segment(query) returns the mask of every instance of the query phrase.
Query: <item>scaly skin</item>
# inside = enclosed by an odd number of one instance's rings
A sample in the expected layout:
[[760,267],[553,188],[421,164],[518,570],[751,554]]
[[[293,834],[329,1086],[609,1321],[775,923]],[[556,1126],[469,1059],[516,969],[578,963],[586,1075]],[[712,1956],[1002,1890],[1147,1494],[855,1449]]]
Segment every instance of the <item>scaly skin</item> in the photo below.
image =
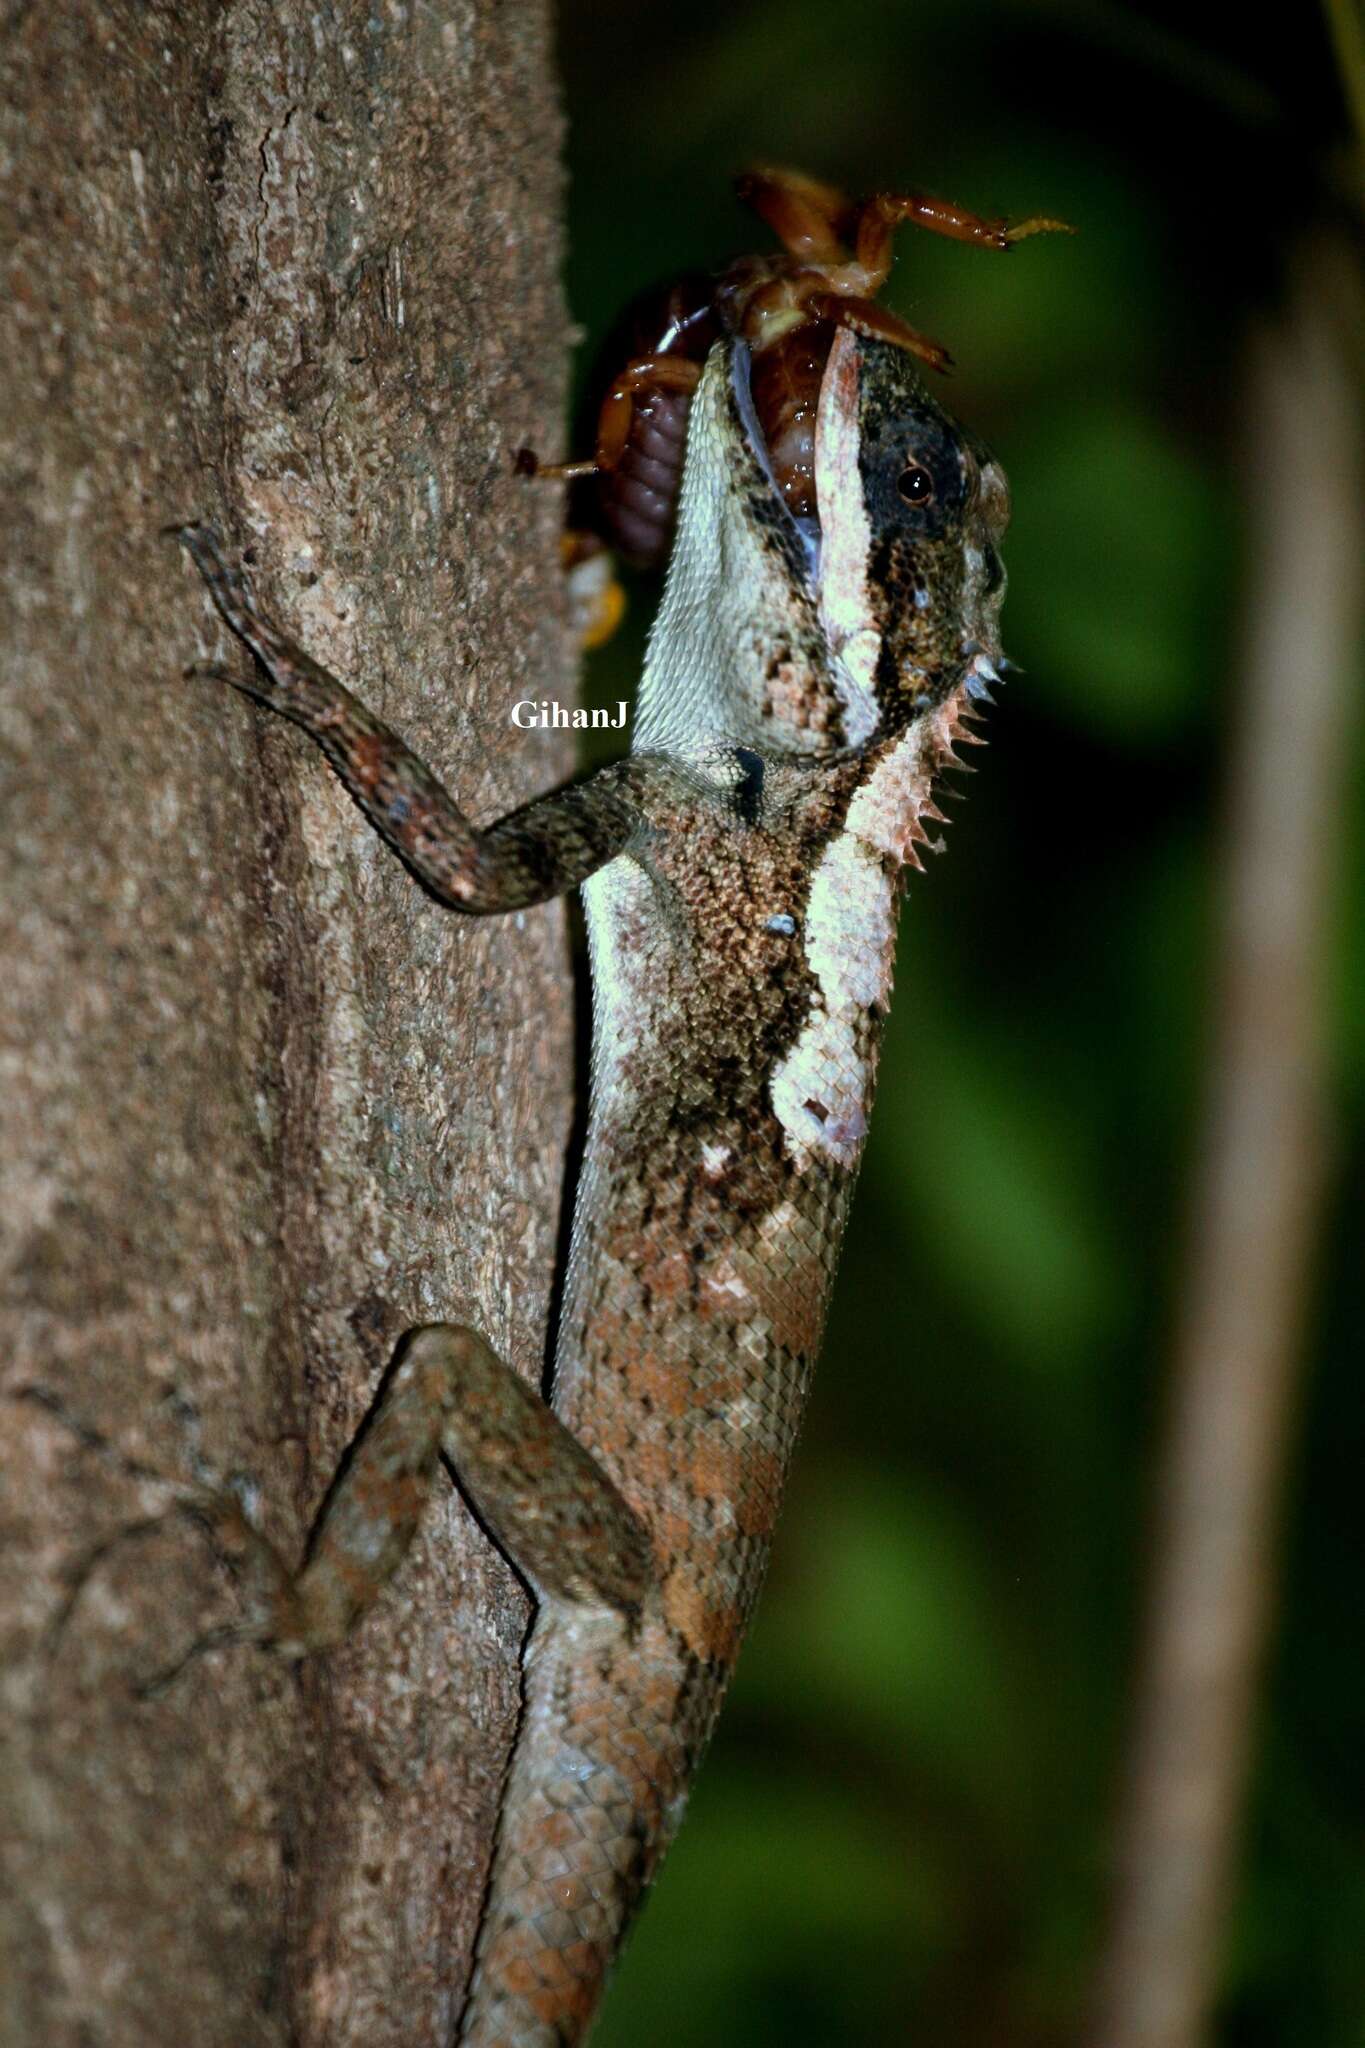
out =
[[[402,1556],[443,1448],[540,1602],[526,1657],[524,1714],[508,1783],[461,2040],[473,2048],[552,2048],[584,2039],[627,1924],[675,1829],[762,1579],[815,1357],[870,1106],[902,880],[935,817],[931,786],[994,671],[1006,494],[998,469],[926,396],[903,350],[847,331],[836,339],[822,388],[816,447],[819,549],[784,514],[746,424],[743,348],[719,344],[694,402],[675,558],[640,693],[635,752],[628,762],[477,833],[421,762],[261,615],[205,528],[183,533],[222,614],[262,664],[236,685],[304,727],[324,750],[373,823],[442,899],[464,911],[512,908],[585,881],[594,971],[593,1093],[551,1410],[469,1330],[433,1325],[408,1339],[301,1574],[291,1576],[231,1506],[217,1511],[252,1580],[250,1632],[293,1656],[327,1647],[355,1624]],[[912,464],[915,502],[896,492]]]
[[[864,763],[847,761],[833,778],[827,766],[789,768],[790,797],[770,823],[741,825],[730,802],[661,831],[648,884],[609,872],[588,885],[595,947],[612,946],[624,992],[599,1012],[594,1112],[577,1208],[570,1292],[560,1339],[554,1409],[615,1482],[650,1534],[655,1570],[637,1621],[610,1614],[585,1623],[548,1602],[534,1625],[526,1662],[526,1714],[510,1780],[464,2040],[481,2048],[538,2048],[582,2038],[625,1924],[673,1834],[762,1581],[820,1338],[862,1139],[890,977],[894,884],[885,887],[885,920],[845,963],[857,995],[846,1040],[836,1033],[807,1095],[815,1128],[835,1132],[828,1148],[793,1149],[771,1100],[772,1057],[797,1038],[815,993],[800,941],[812,874],[843,818]],[[672,886],[688,947],[660,933],[653,900],[659,884]],[[923,738],[935,758],[950,742],[942,712]],[[708,964],[696,983],[692,949]]]

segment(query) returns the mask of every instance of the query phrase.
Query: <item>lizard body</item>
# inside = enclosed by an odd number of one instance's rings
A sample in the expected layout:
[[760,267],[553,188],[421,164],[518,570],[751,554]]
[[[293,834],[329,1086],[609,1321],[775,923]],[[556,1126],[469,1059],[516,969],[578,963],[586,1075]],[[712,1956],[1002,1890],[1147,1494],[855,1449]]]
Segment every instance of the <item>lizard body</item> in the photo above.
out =
[[183,531],[220,610],[262,665],[236,685],[305,726],[378,828],[432,891],[460,910],[507,910],[585,882],[594,982],[592,1097],[550,1409],[469,1330],[433,1325],[408,1339],[299,1576],[292,1577],[233,1509],[219,1504],[252,1584],[252,1633],[295,1656],[337,1641],[372,1601],[409,1542],[442,1449],[539,1602],[525,1657],[524,1701],[461,2037],[472,2048],[552,2048],[584,2039],[627,1924],[672,1835],[758,1592],[809,1381],[870,1106],[902,879],[937,816],[931,786],[996,668],[1007,496],[1002,473],[926,394],[904,350],[846,329],[836,337],[821,387],[815,449],[819,522],[793,520],[779,501],[747,401],[747,351],[732,337],[712,349],[692,410],[675,554],[642,681],[630,759],[478,833],[397,738],[262,616],[204,528]]

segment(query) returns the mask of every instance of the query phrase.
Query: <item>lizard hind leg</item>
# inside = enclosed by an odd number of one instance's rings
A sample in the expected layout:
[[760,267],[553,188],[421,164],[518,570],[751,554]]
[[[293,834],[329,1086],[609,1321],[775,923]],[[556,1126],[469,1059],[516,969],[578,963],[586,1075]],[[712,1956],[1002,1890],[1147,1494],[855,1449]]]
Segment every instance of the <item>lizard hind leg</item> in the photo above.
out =
[[326,1612],[353,1606],[358,1589],[373,1599],[377,1571],[391,1572],[415,1529],[439,1445],[499,1545],[542,1601],[527,1658],[523,1717],[509,1776],[460,2039],[471,2048],[570,2048],[590,2025],[608,1967],[664,1842],[688,1762],[677,1710],[677,1680],[661,1620],[652,1546],[646,1528],[601,1466],[539,1396],[468,1327],[433,1324],[405,1339],[390,1381],[325,1512],[299,1592]]
[[365,1614],[407,1554],[430,1496],[438,1457],[444,1451],[478,1511],[511,1562],[543,1597],[604,1607],[629,1617],[638,1611],[652,1577],[650,1546],[642,1525],[606,1475],[531,1387],[504,1363],[478,1333],[463,1325],[439,1324],[419,1328],[403,1340],[381,1394],[324,1503],[306,1562],[296,1576],[283,1571],[274,1552],[237,1517],[214,1531],[244,1562],[255,1637],[294,1658],[332,1647],[345,1638]]
[[432,1397],[444,1402],[442,1448],[503,1552],[543,1599],[608,1610],[633,1624],[654,1581],[653,1547],[643,1523],[596,1460],[530,1385],[502,1362],[481,1337],[462,1326],[433,1325],[415,1332],[408,1344],[402,1369],[431,1376]]

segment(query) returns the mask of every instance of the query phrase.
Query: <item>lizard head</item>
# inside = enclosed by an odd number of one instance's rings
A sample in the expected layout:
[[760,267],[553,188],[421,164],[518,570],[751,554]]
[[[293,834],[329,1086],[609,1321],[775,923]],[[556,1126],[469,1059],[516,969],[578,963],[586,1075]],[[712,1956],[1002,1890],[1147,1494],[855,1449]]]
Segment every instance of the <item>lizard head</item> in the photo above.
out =
[[817,604],[828,646],[878,729],[894,728],[971,678],[992,679],[1000,656],[999,617],[1005,579],[998,548],[1009,516],[1008,488],[1000,465],[930,395],[905,349],[843,328],[834,341],[820,391],[815,463],[820,529]]
[[1005,582],[997,547],[1009,514],[1006,479],[986,451],[929,396],[906,349],[842,326],[835,334],[819,387],[814,454],[817,517],[797,520],[777,489],[749,396],[749,351],[733,337],[716,343],[692,405],[675,546],[640,688],[634,745],[681,750],[723,740],[759,750],[816,754],[857,747],[931,708],[964,683],[986,687],[999,657],[998,616]]

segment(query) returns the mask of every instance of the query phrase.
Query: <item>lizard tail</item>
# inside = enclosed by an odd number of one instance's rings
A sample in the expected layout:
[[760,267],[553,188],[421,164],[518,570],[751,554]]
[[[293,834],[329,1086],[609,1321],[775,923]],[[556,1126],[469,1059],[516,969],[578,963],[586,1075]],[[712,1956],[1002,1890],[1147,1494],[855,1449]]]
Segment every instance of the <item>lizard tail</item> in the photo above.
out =
[[527,1652],[525,1713],[510,1773],[460,2041],[467,2048],[569,2048],[585,2039],[601,2000],[609,1967],[674,1829],[695,1757],[685,1739],[693,1684],[674,1637],[660,1622],[644,1622],[633,1641],[619,1616],[560,1609],[539,1617]]

